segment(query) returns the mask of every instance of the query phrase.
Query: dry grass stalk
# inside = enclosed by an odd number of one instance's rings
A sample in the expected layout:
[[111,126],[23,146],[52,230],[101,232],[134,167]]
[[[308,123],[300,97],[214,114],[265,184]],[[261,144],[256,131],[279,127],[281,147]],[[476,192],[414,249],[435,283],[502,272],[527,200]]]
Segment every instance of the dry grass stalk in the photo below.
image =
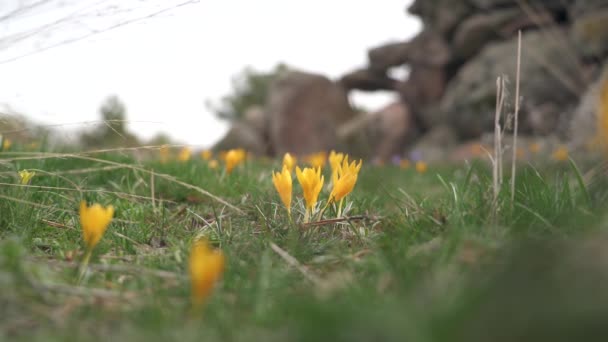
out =
[[518,129],[519,101],[520,79],[521,53],[521,29],[518,33],[517,63],[516,68],[516,79],[515,102],[514,123],[513,136],[512,159],[511,189],[511,203],[513,204],[514,200],[515,192],[516,170],[517,154],[517,143]]
[[503,167],[502,162],[502,156],[503,152],[502,147],[502,133],[500,120],[502,115],[502,109],[504,105],[505,93],[505,80],[503,76],[499,76],[496,81],[497,87],[496,101],[495,120],[494,145],[493,175],[493,180],[494,202],[496,203],[502,182]]

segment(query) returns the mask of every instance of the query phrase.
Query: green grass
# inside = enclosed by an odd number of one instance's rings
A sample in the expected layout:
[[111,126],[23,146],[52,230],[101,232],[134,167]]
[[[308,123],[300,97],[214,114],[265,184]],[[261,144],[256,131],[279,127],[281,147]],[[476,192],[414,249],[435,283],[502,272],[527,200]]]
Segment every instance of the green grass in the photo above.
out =
[[[393,167],[375,167],[364,164],[356,189],[348,198],[348,215],[364,215],[368,219],[309,228],[291,225],[270,180],[271,171],[279,169],[278,162],[250,161],[230,175],[209,168],[201,161],[161,164],[155,161],[138,161],[124,153],[95,154],[92,161],[76,157],[16,159],[22,154],[0,154],[0,214],[0,339],[30,341],[98,340],[263,341],[481,341],[598,340],[607,333],[604,322],[608,312],[608,239],[604,200],[608,194],[608,185],[599,181],[587,190],[578,170],[567,163],[520,167],[516,187],[515,202],[511,204],[510,185],[505,183],[497,202],[492,202],[491,171],[481,161],[468,166],[433,166],[423,175]],[[191,241],[204,234],[227,255],[226,271],[200,317],[191,313],[187,261]],[[81,286],[77,286],[77,265],[84,252],[76,208],[82,199],[116,207],[115,219],[94,252],[90,272]],[[270,247],[273,242],[288,253],[320,280],[311,281]],[[37,169],[31,188],[16,186],[16,170]],[[300,191],[294,179],[294,219],[299,222],[303,215]],[[202,188],[239,209],[229,207],[201,193]],[[336,211],[330,207],[325,218],[332,218]],[[325,200],[329,192],[326,188],[320,197]]]

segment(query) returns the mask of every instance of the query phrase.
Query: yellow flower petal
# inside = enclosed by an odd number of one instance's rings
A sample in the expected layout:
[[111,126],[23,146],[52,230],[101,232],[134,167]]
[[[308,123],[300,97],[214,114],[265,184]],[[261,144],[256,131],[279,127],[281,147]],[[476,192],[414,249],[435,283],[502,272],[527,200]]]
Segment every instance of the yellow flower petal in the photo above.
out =
[[206,240],[198,240],[193,243],[190,254],[189,263],[189,272],[191,281],[192,297],[193,303],[196,307],[202,305],[212,292],[214,286],[219,280],[223,273],[225,265],[225,259],[222,252],[211,248]]
[[111,205],[105,208],[98,204],[94,204],[89,207],[85,201],[81,201],[79,213],[80,215],[80,221],[83,232],[83,238],[88,249],[93,249],[100,240],[112,219],[114,213],[114,209]]
[[273,173],[272,177],[273,183],[280,197],[288,212],[290,212],[291,203],[292,197],[292,179],[291,174],[288,167],[284,164],[282,172]]
[[296,167],[296,175],[299,182],[302,188],[307,208],[312,211],[317,202],[319,194],[323,186],[324,180],[324,176],[321,175],[321,168],[319,167],[315,169],[311,168],[306,168],[302,170],[298,167]]
[[285,166],[288,168],[289,172],[293,171],[294,168],[298,160],[289,153],[285,153],[284,157],[283,158],[283,166]]

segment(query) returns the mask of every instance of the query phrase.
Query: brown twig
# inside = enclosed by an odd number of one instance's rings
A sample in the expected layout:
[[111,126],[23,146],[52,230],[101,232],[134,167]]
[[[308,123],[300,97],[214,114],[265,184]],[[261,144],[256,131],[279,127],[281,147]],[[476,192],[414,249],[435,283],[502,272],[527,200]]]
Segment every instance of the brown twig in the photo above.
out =
[[355,216],[345,217],[340,218],[328,219],[311,222],[302,224],[303,227],[318,226],[326,225],[344,222],[348,222],[362,220],[373,220],[377,221],[379,219],[376,217],[371,217],[364,215],[359,215]]

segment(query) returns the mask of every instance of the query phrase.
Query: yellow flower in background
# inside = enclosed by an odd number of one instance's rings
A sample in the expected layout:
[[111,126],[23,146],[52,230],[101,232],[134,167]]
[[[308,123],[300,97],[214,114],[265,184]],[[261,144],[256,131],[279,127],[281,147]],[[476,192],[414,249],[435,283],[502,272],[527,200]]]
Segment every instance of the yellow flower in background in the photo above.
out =
[[407,159],[403,159],[400,161],[400,165],[399,165],[401,169],[409,169],[411,166],[411,162]]
[[518,147],[516,151],[516,157],[519,158],[524,158],[526,156],[526,152],[524,148],[520,147]]
[[315,153],[311,154],[310,154],[305,158],[306,162],[312,166],[314,168],[323,168],[325,165],[327,158],[327,153],[323,151]]
[[559,147],[555,149],[551,156],[553,160],[558,161],[567,161],[569,157],[569,153],[567,148],[564,146],[559,146]]
[[426,162],[422,161],[417,161],[415,165],[415,168],[417,172],[422,174],[428,171],[428,166]]
[[114,209],[111,205],[105,208],[104,208],[99,204],[94,204],[89,207],[85,201],[81,201],[79,213],[80,215],[80,221],[83,233],[83,238],[88,250],[91,250],[95,247],[102,237],[112,219],[114,213]]
[[541,149],[541,145],[537,142],[534,142],[529,144],[528,148],[531,153],[535,154],[539,153]]
[[32,142],[26,146],[30,150],[37,150],[40,146],[40,144],[36,142]]
[[342,153],[337,153],[333,150],[332,150],[329,155],[329,162],[332,172],[332,184],[336,184],[338,176],[338,171],[344,158],[344,154]]
[[166,145],[162,145],[159,150],[160,158],[161,163],[167,163],[170,157],[170,150],[168,146]]
[[22,170],[18,172],[20,179],[20,184],[25,185],[29,184],[31,180],[35,175],[35,172],[31,172],[27,170]]
[[186,147],[185,147],[181,149],[178,155],[178,160],[182,162],[186,162],[186,161],[190,160],[192,152],[190,148]]
[[597,119],[597,130],[596,137],[602,147],[608,150],[608,77],[604,77],[605,79],[600,87],[600,91],[598,105],[596,113]]
[[289,169],[287,165],[283,165],[283,170],[279,173],[280,172],[273,173],[272,177],[273,183],[283,203],[287,209],[288,213],[290,213],[291,204],[292,196],[292,177]]
[[474,144],[470,145],[470,152],[473,156],[478,157],[482,156],[483,155],[485,150],[484,146],[480,143],[472,143]]
[[286,166],[290,173],[294,168],[298,160],[289,153],[285,153],[282,162],[284,167]]
[[200,154],[202,160],[208,161],[212,158],[213,154],[211,150],[202,150]]
[[2,139],[2,150],[9,150],[12,145],[12,141],[10,139],[6,138]]
[[209,161],[208,166],[211,169],[217,169],[219,166],[219,164],[217,160],[215,159],[213,159]]
[[215,284],[219,281],[224,271],[225,263],[225,258],[223,254],[220,250],[215,250],[211,248],[206,240],[202,239],[194,242],[191,248],[189,262],[189,271],[191,283],[191,290],[193,306],[198,307],[202,306],[211,293]]
[[228,151],[227,151],[225,155],[224,159],[226,166],[226,171],[229,175],[237,165],[244,161],[247,155],[245,150],[243,149],[232,149]]
[[302,188],[304,197],[306,204],[307,211],[311,212],[317,202],[319,194],[323,186],[324,181],[324,177],[321,173],[321,167],[313,168],[306,168],[302,170],[298,167],[296,167],[296,175],[299,182]]
[[348,156],[345,156],[341,166],[337,169],[337,177],[335,183],[333,184],[333,188],[328,201],[339,201],[349,194],[353,190],[358,178],[358,174],[361,168],[362,164],[362,160],[359,160],[358,164],[354,161],[349,164],[348,161]]

